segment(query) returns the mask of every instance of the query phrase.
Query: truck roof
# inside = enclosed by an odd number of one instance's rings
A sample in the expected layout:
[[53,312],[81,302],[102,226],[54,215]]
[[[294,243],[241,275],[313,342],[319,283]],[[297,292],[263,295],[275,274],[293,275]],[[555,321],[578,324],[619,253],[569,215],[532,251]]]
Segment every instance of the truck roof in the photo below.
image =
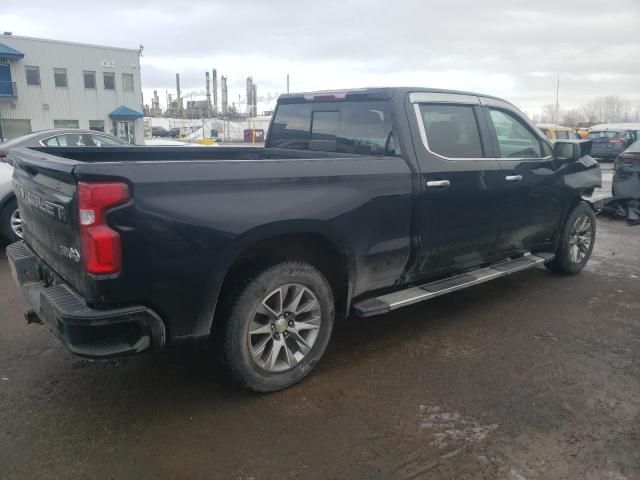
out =
[[278,97],[278,103],[296,103],[302,101],[307,101],[311,102],[318,101],[341,100],[349,98],[353,99],[367,97],[371,99],[384,100],[389,100],[396,95],[402,95],[415,92],[454,94],[477,96],[505,101],[505,100],[495,96],[465,91],[420,87],[368,87],[364,88],[358,88],[314,91],[283,94]]

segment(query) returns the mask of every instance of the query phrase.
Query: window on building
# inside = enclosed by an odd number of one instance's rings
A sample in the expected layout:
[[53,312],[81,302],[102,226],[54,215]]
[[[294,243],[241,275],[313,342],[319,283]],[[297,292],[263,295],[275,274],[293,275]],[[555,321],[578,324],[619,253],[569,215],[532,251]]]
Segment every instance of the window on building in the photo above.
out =
[[84,85],[85,89],[95,89],[96,87],[96,75],[95,71],[84,71],[83,73],[84,81]]
[[490,116],[496,131],[499,150],[499,157],[504,158],[539,158],[543,156],[540,141],[523,123],[512,114],[502,110],[490,108]]
[[103,72],[104,88],[106,90],[115,90],[115,73],[113,72]]
[[54,128],[79,128],[79,124],[78,120],[54,120]]
[[104,132],[104,121],[102,120],[89,120],[89,129],[95,131]]
[[134,90],[134,83],[133,74],[122,73],[122,87],[123,91],[128,92],[133,92]]
[[449,158],[483,158],[483,153],[477,121],[472,107],[467,105],[427,104],[421,104],[420,109],[423,119],[429,149],[433,152]]
[[30,120],[26,119],[3,119],[0,123],[0,138],[7,140],[13,139],[27,134],[32,132]]
[[41,84],[39,66],[25,66],[26,74],[26,80],[28,85],[40,86]]
[[67,69],[59,68],[54,68],[54,82],[56,87],[66,87],[68,86],[67,75]]

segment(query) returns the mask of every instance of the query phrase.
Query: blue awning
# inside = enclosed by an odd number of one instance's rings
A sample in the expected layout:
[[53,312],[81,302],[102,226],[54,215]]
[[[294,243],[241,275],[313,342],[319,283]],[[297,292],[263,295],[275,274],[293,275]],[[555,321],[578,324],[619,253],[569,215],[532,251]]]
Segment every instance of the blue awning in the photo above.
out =
[[142,118],[143,114],[128,107],[121,105],[109,114],[109,117],[113,119],[135,119]]
[[0,44],[0,58],[16,59],[20,59],[24,57],[24,54],[4,44]]

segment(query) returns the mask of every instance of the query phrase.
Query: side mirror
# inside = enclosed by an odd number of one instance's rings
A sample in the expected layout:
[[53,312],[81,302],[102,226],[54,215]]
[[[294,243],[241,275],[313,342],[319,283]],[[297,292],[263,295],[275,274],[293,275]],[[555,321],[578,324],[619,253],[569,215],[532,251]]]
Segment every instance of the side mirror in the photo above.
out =
[[589,155],[591,151],[592,141],[590,140],[556,140],[553,149],[553,159],[563,162],[571,162],[576,161],[586,155]]

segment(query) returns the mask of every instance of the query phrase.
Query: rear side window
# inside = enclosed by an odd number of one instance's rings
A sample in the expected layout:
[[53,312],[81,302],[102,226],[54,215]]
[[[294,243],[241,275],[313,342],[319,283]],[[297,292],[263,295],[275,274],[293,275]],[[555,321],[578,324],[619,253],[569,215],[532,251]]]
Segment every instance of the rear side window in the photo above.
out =
[[569,139],[569,132],[567,131],[556,131],[556,139]]
[[483,153],[478,126],[473,107],[465,105],[421,104],[420,109],[424,124],[429,148],[434,153],[451,158],[483,158]]
[[269,147],[317,150],[351,154],[400,156],[400,151],[398,142],[393,133],[389,102],[372,102],[360,101],[320,104],[288,104],[280,105],[276,112],[270,136]]
[[543,157],[541,143],[539,139],[519,119],[509,112],[492,108],[489,108],[490,118],[493,124],[497,136],[498,154],[499,158],[539,158]]

